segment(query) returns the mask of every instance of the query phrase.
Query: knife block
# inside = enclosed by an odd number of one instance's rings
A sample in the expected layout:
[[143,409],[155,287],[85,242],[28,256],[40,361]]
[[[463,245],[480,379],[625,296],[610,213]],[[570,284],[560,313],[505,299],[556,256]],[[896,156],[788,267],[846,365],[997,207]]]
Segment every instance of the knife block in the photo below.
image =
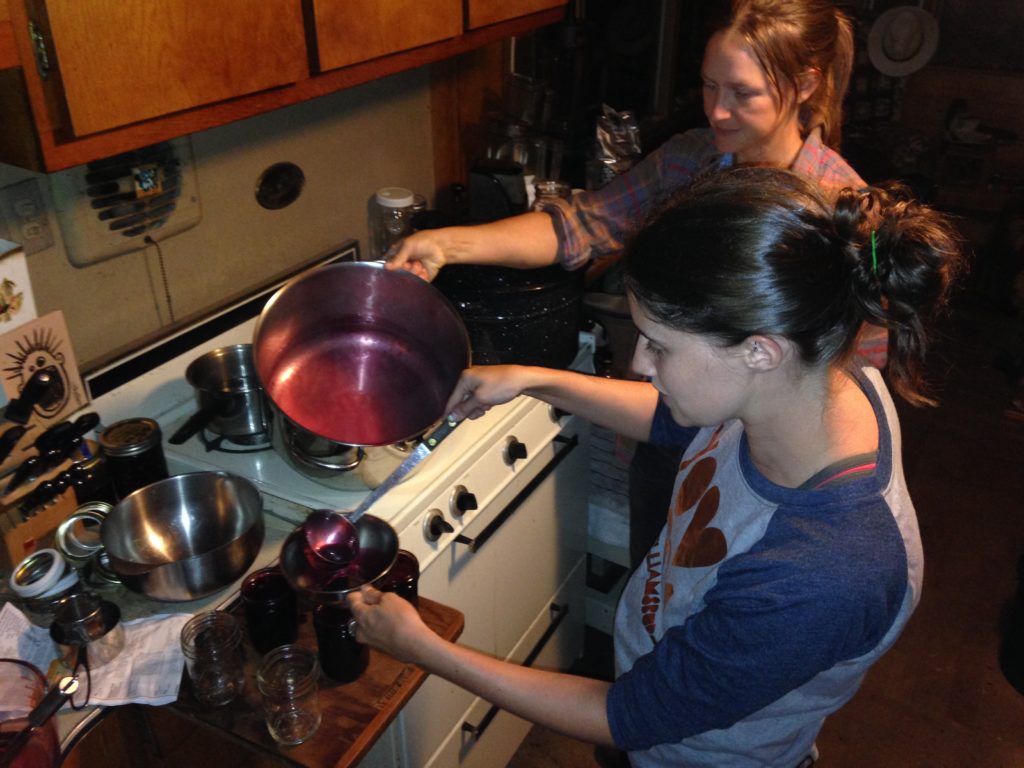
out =
[[72,489],[68,489],[59,497],[26,521],[21,521],[16,503],[13,507],[6,507],[0,515],[0,531],[3,537],[3,546],[0,550],[0,568],[11,570],[32,552],[53,546],[55,532],[58,526],[77,509],[78,505]]
[[[33,481],[24,484],[0,499],[0,534],[3,538],[3,546],[0,550],[0,569],[11,569],[27,556],[36,550],[52,546],[56,528],[79,507],[76,497],[71,488],[42,508],[32,517],[23,521],[19,509],[22,500],[41,483],[53,478],[66,470],[74,463],[71,458]],[[92,456],[99,449],[93,440],[85,440]]]

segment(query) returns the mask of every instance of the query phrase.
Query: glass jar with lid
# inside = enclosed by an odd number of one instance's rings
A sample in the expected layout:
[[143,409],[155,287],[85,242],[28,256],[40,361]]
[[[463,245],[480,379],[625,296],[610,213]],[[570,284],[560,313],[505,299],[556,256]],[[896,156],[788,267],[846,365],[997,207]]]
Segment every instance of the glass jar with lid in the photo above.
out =
[[373,210],[373,219],[371,223],[372,251],[374,259],[383,259],[390,248],[411,232],[411,220],[416,210],[417,198],[413,191],[402,187],[383,187],[376,192]]
[[168,477],[169,473],[162,445],[162,433],[159,425],[155,420],[147,418],[133,418],[116,422],[102,431],[99,436],[99,444],[107,463],[108,473],[118,500],[123,499],[133,491]]

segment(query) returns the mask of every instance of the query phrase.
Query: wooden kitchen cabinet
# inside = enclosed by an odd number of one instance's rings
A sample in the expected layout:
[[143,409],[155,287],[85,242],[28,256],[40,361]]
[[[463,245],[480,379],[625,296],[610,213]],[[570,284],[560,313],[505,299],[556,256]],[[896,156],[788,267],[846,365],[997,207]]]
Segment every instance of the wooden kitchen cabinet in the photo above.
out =
[[312,5],[320,71],[325,71],[366,61],[390,54],[456,37],[462,32],[462,0],[436,0],[430,4],[430,12],[425,14],[421,0],[312,0]]
[[48,83],[60,83],[73,135],[82,136],[295,82],[309,75],[301,7],[296,0],[228,0],[199,4],[186,0],[152,0],[140,4],[118,0],[29,0],[29,12],[40,34],[50,43]]
[[567,5],[567,0],[505,0],[505,2],[494,2],[494,0],[468,0],[468,9],[467,28],[474,29],[508,20],[515,17],[546,10],[561,8]]
[[142,4],[115,0],[0,0],[6,6],[0,16],[0,110],[5,116],[0,135],[0,162],[42,172],[61,170],[292,105],[406,70],[441,61],[555,23],[564,17],[563,1],[521,0],[503,4],[500,12],[478,9],[464,29],[462,0],[441,0],[428,4],[404,0],[227,0],[216,3],[196,3],[185,0],[148,0]]

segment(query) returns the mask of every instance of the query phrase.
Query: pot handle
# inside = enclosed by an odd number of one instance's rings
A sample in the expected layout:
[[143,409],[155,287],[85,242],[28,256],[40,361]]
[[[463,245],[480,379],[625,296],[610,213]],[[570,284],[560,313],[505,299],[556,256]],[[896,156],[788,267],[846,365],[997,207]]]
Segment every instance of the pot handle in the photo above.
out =
[[422,438],[422,442],[431,450],[432,450],[453,431],[460,422],[457,421],[448,415],[434,430]]
[[215,401],[211,401],[202,407],[195,413],[169,438],[168,442],[175,445],[184,443],[203,428],[217,415],[219,408],[219,404]]

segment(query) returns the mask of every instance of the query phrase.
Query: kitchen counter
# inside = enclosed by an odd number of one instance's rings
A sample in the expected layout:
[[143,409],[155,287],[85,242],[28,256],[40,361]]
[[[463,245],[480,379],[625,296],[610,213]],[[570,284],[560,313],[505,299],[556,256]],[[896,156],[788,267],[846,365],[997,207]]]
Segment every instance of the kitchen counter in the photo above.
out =
[[[319,693],[322,721],[316,733],[303,744],[291,747],[277,746],[268,733],[263,716],[255,678],[259,655],[251,646],[247,646],[246,687],[243,697],[223,707],[211,708],[199,705],[194,698],[186,677],[176,703],[169,705],[179,713],[241,740],[251,748],[269,752],[302,766],[343,768],[357,765],[427,677],[426,673],[414,665],[401,663],[388,655],[371,649],[368,667],[358,679],[350,683],[335,683],[321,675]],[[461,634],[464,622],[461,612],[420,596],[419,611],[427,625],[443,638],[453,641]],[[317,647],[309,612],[300,624],[298,643],[311,648]]]
[[[63,765],[81,768],[97,765],[101,760],[112,768],[129,768],[143,763],[166,767],[184,764],[216,765],[211,755],[232,755],[230,763],[257,766],[293,765],[314,768],[342,768],[365,764],[364,757],[375,765],[392,764],[389,757],[383,764],[377,750],[370,751],[429,675],[416,666],[399,662],[386,654],[370,649],[368,666],[356,681],[340,684],[320,675],[318,699],[323,719],[316,733],[302,745],[287,747],[274,743],[267,730],[256,685],[256,671],[260,657],[246,639],[246,688],[241,698],[222,707],[205,707],[195,700],[187,674],[183,671],[178,700],[162,707],[137,706],[92,708],[88,717],[77,725],[75,738],[63,744]],[[419,611],[429,628],[451,642],[460,637],[464,622],[462,612],[420,596]],[[317,648],[309,611],[300,620],[298,643],[307,647]],[[110,748],[125,751],[125,755],[110,755]],[[242,615],[238,606],[227,606],[228,610]],[[169,727],[177,736],[167,736]],[[180,744],[183,737],[191,744]]]

